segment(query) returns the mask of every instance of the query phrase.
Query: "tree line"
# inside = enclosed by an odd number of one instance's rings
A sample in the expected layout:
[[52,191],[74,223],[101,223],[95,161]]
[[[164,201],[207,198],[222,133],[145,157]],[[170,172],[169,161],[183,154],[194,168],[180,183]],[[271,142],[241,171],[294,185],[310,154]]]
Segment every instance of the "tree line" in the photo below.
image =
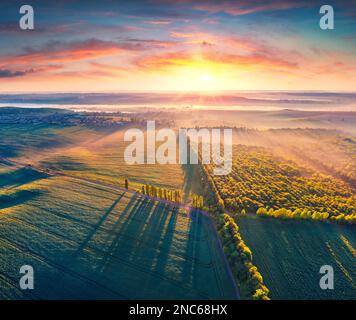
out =
[[141,191],[142,194],[146,195],[151,197],[158,198],[173,202],[179,203],[183,203],[183,198],[182,191],[180,190],[172,190],[158,187],[151,185],[147,184],[142,186]]
[[284,208],[282,208],[275,210],[272,208],[267,208],[261,207],[256,211],[256,215],[260,216],[264,216],[277,218],[288,219],[302,219],[306,220],[327,221],[331,221],[354,224],[356,223],[356,213],[347,215],[341,214],[335,216],[331,216],[326,212],[319,212],[306,209],[299,209],[291,210]]
[[264,285],[262,276],[252,261],[253,257],[252,252],[242,239],[239,229],[233,218],[227,214],[219,215],[218,222],[219,220],[219,234],[222,240],[223,248],[225,254],[240,285],[244,290],[248,291],[248,294],[255,300],[270,300],[268,296],[269,292],[268,288]]
[[251,250],[244,242],[239,231],[239,229],[233,218],[224,212],[225,208],[224,202],[215,184],[211,174],[211,167],[210,167],[199,162],[199,168],[201,177],[202,177],[207,199],[210,203],[212,208],[211,216],[218,230],[219,236],[222,242],[224,252],[230,265],[235,279],[240,289],[242,296],[248,299],[261,300],[269,300],[269,289],[264,285],[262,276],[252,261],[253,257]]
[[204,207],[204,200],[203,196],[198,196],[200,195],[193,194],[192,197],[193,206],[194,208],[203,209]]

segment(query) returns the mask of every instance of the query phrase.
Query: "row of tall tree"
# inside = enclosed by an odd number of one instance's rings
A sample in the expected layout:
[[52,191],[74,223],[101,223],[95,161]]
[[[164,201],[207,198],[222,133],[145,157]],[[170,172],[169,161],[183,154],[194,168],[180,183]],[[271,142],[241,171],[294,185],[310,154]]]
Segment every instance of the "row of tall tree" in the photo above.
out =
[[249,292],[250,297],[255,300],[269,300],[268,293],[269,295],[269,290],[264,284],[262,276],[252,261],[253,257],[250,249],[244,242],[239,232],[239,229],[233,218],[226,214],[224,214],[219,216],[219,234],[222,240],[224,252],[232,268],[232,270],[240,285],[242,287]]
[[[152,185],[147,184],[142,186],[141,191],[142,194],[152,197],[166,200],[179,203],[183,203],[183,198],[182,191],[178,190],[171,190],[163,188],[160,188],[153,185]],[[202,209],[204,206],[204,200],[203,196],[198,196],[200,195],[193,194],[192,199],[194,208]],[[125,179],[125,189],[129,190],[129,183],[128,179]]]
[[192,199],[193,203],[193,207],[195,208],[202,209],[204,206],[204,200],[203,196],[198,196],[200,195],[193,194]]
[[[252,261],[253,257],[251,250],[244,242],[242,238],[237,225],[232,217],[225,213],[225,205],[220,193],[215,182],[211,171],[212,167],[200,163],[200,172],[203,180],[207,188],[207,193],[213,197],[208,196],[208,200],[211,199],[216,209],[211,215],[217,227],[219,236],[222,242],[224,252],[231,267],[236,281],[243,289],[241,293],[248,299],[261,300],[269,300],[269,290],[264,284],[262,276]],[[246,211],[242,210],[241,215],[246,215]]]
[[356,224],[356,213],[347,215],[341,214],[334,216],[330,216],[330,214],[326,212],[320,212],[306,209],[298,209],[292,210],[284,208],[277,209],[260,207],[257,211],[256,214],[260,216],[264,216],[277,218],[288,219],[303,219],[307,220],[328,221],[332,221],[345,223]]
[[347,215],[343,214],[342,214],[335,216],[331,216],[330,219],[332,221],[343,223],[345,223],[356,224],[356,213],[355,213]]
[[141,191],[142,194],[152,197],[157,198],[179,203],[183,203],[183,198],[182,191],[180,190],[171,190],[154,186],[152,185],[147,184],[142,186]]

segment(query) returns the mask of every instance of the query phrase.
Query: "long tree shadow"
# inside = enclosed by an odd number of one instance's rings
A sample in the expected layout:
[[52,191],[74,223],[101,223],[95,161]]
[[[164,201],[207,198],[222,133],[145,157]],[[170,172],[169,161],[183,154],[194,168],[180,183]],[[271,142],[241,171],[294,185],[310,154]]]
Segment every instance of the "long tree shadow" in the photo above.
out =
[[[139,206],[142,207],[143,203],[143,198],[141,198],[137,200],[138,195],[134,195],[130,200],[130,201],[123,211],[119,215],[116,221],[113,225],[105,240],[104,239],[104,243],[108,243],[111,241],[112,235],[113,234],[120,234],[125,225],[126,224],[122,224],[123,219],[129,220],[133,213],[137,211]],[[108,255],[108,253],[104,259],[104,265]],[[130,214],[127,216],[128,212]],[[118,227],[121,225],[121,228]]]
[[49,177],[45,173],[39,172],[30,168],[21,168],[14,171],[2,173],[0,173],[0,187],[10,187],[14,188],[21,185],[36,181],[37,180],[48,178]]
[[198,194],[203,194],[203,186],[201,180],[201,175],[199,169],[199,165],[191,164],[183,164],[182,166],[184,177],[184,183],[183,187],[184,195],[184,200],[186,204],[189,200],[189,197],[191,193]]
[[[141,248],[140,243],[144,242],[148,239],[145,233],[148,232],[150,237],[156,237],[160,235],[160,231],[157,227],[157,222],[153,221],[159,218],[164,209],[163,205],[158,205],[153,209],[155,202],[148,199],[142,199],[142,202],[131,211],[126,223],[117,231],[117,236],[112,240],[108,249],[105,262],[107,262],[110,256],[118,252],[122,249],[128,252],[128,260],[139,258],[133,253]],[[127,234],[132,238],[137,239],[138,242],[134,241],[127,243],[123,240]],[[153,248],[156,245],[152,245]]]
[[19,155],[19,148],[12,146],[8,144],[0,144],[0,157],[5,157],[9,158],[11,157],[15,157]]
[[[197,247],[198,242],[196,241],[199,236],[202,229],[200,225],[201,223],[201,216],[195,211],[191,209],[189,214],[191,218],[190,223],[188,237],[186,245],[186,254],[192,257],[196,257],[198,248]],[[194,263],[194,259],[185,261],[182,276],[193,288],[195,279],[194,274],[195,269]],[[206,240],[209,241],[209,239]]]
[[23,203],[31,200],[39,196],[45,192],[41,190],[33,189],[35,190],[17,190],[17,191],[10,194],[0,195],[0,209],[10,208]]
[[43,167],[54,170],[75,171],[88,171],[92,170],[92,168],[86,164],[70,157],[66,156],[59,156],[54,159],[53,159],[48,160],[50,161],[44,160],[40,162],[40,166]]
[[187,201],[192,188],[192,182],[194,174],[194,171],[192,165],[188,164],[183,164],[185,165],[182,165],[184,176],[184,184],[183,188],[184,194],[184,199],[185,203]]
[[[172,211],[171,215],[170,215],[168,223],[163,236],[162,239],[162,244],[163,246],[168,248],[168,250],[159,250],[159,252],[155,260],[157,261],[155,268],[155,272],[156,271],[162,274],[163,274],[167,271],[165,269],[168,262],[172,244],[173,243],[174,233],[176,226],[177,218],[179,209],[176,206]],[[163,229],[167,218],[169,216],[165,213],[164,218],[159,225],[159,229]]]
[[[179,208],[173,208],[169,205],[165,203],[157,202],[147,199],[142,199],[142,202],[131,210],[130,214],[120,229],[116,229],[117,235],[113,238],[109,244],[100,272],[105,273],[114,273],[119,275],[123,272],[131,272],[135,269],[135,278],[140,284],[140,296],[153,297],[160,295],[160,282],[156,281],[162,281],[162,288],[167,288],[167,283],[172,282],[178,285],[182,282],[177,275],[172,270],[178,271],[182,268],[183,260],[175,255],[172,249],[178,249],[173,247],[173,243],[177,219],[179,212]],[[125,265],[119,270],[115,260],[115,256],[125,260]],[[167,269],[168,263],[174,269]],[[128,234],[132,240],[127,242]],[[183,280],[182,285],[182,291],[185,285]]]
[[[200,215],[191,214],[195,223],[190,223],[186,238],[176,234],[177,222],[180,213],[179,208],[164,203],[151,200],[137,195],[132,197],[123,211],[115,210],[115,214],[111,216],[110,222],[100,234],[100,253],[96,256],[95,271],[95,277],[109,281],[112,286],[126,286],[127,295],[131,297],[145,297],[152,298],[165,296],[172,297],[176,293],[169,291],[174,288],[179,291],[178,295],[188,296],[207,297],[206,290],[201,290],[202,282],[214,280],[213,276],[208,275],[205,270],[201,268],[199,259],[201,247],[197,242],[203,231],[201,227]],[[76,254],[80,254],[88,243],[107,216],[107,211],[87,238],[80,246]],[[180,253],[188,253],[189,259],[185,259]],[[114,210],[115,202],[108,211]],[[134,279],[131,285],[130,279]],[[111,279],[106,275],[110,275]]]
[[8,167],[12,167],[12,168],[16,166],[11,162],[6,159],[2,158],[1,157],[1,152],[0,155],[0,165],[4,165]]
[[76,256],[80,255],[80,254],[90,241],[96,233],[101,226],[105,221],[109,215],[120,201],[123,196],[124,196],[125,192],[119,195],[119,196],[105,213],[99,220],[97,224],[95,225],[93,229],[87,236],[83,242],[79,247],[75,253],[74,256]]
[[146,222],[145,219],[137,219],[137,216],[141,214],[141,218],[147,216],[151,211],[154,205],[154,201],[145,198],[143,199],[141,198],[135,205],[131,210],[126,220],[125,224],[122,224],[120,229],[115,228],[115,231],[117,234],[111,242],[106,253],[103,263],[100,269],[102,271],[104,271],[106,265],[109,261],[111,256],[116,252],[120,252],[120,246],[122,246],[122,250],[127,252],[131,252],[135,246],[134,241],[130,242],[123,241],[123,239],[127,233],[132,237],[138,237],[142,229],[143,224]]

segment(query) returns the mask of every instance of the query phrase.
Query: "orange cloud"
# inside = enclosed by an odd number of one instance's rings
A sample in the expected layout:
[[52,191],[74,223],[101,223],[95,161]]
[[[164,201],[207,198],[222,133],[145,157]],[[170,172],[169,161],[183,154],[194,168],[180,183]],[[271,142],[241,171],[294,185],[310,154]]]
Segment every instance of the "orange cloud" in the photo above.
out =
[[269,51],[272,49],[267,47],[262,41],[251,38],[238,36],[226,36],[215,34],[203,32],[183,32],[171,31],[170,36],[174,38],[183,39],[185,44],[217,45],[224,46],[225,48],[246,50],[247,51]]
[[141,69],[153,71],[166,71],[168,68],[177,67],[205,66],[217,68],[222,67],[236,67],[246,69],[256,68],[265,69],[293,70],[298,68],[298,64],[295,62],[291,62],[276,56],[269,56],[256,53],[248,55],[231,54],[223,52],[211,51],[197,54],[186,52],[172,52],[161,54],[146,56],[138,60],[135,64]]
[[65,44],[57,42],[50,43],[39,49],[35,49],[29,48],[23,53],[15,55],[0,56],[0,65],[20,65],[26,64],[36,65],[34,64],[44,65],[50,63],[67,63],[96,58],[115,55],[130,50],[134,50],[134,47],[129,45],[124,45],[109,41],[103,41],[94,39],[90,39],[85,41]]

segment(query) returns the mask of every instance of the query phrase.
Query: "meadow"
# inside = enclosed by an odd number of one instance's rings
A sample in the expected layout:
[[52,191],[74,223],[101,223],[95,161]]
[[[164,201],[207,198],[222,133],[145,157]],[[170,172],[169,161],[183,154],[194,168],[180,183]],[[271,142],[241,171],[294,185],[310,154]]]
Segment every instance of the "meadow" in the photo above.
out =
[[[354,299],[356,284],[355,256],[356,234],[353,226],[309,221],[281,220],[252,216],[237,219],[242,237],[253,252],[254,262],[262,274],[265,284],[270,291],[270,299]],[[334,290],[320,290],[319,281],[322,275],[318,272],[323,265],[331,265],[334,270]]]
[[[209,217],[134,195],[70,178],[55,176],[49,177],[34,171],[30,168],[21,168],[0,164],[0,171],[2,186],[0,197],[0,299],[236,299],[238,296],[211,223]],[[24,264],[33,266],[35,273],[35,291],[22,291],[18,289],[19,269]]]
[[174,189],[182,189],[184,185],[184,179],[181,165],[126,165],[124,158],[124,151],[128,143],[124,143],[124,128],[118,129],[105,129],[92,126],[55,126],[39,124],[19,125],[7,125],[1,124],[0,129],[2,139],[0,143],[0,156],[12,158],[22,162],[51,169],[63,171],[68,174],[75,176],[120,186],[124,186],[125,177],[130,180],[130,188],[140,191],[142,184],[149,183],[163,188]]
[[[11,299],[45,298],[50,299],[90,298],[139,299],[214,299],[239,299],[214,230],[208,217],[147,199],[77,178],[81,178],[124,188],[124,180],[129,179],[129,190],[139,190],[146,184],[161,188],[182,190],[185,203],[191,194],[206,195],[207,184],[196,165],[127,165],[123,158],[125,146],[123,136],[126,126],[119,128],[88,125],[29,124],[0,124],[0,288],[0,298]],[[353,135],[331,129],[330,124],[323,122],[328,129],[294,128],[234,128],[233,169],[231,175],[214,177],[209,174],[213,166],[206,166],[206,173],[214,184],[215,189],[225,208],[236,221],[242,238],[250,249],[254,264],[260,273],[272,299],[352,299],[355,286],[354,260],[355,256],[355,226],[325,222],[268,218],[254,215],[259,208],[326,214],[330,217],[355,214],[355,139]],[[216,112],[169,112],[151,114],[171,125],[171,118],[182,125],[190,122],[198,125],[205,121],[207,125],[223,125],[238,121],[227,112],[219,118]],[[22,264],[32,264],[36,271],[36,290],[30,294],[18,290],[18,270]],[[330,293],[319,289],[319,268],[326,264],[333,265],[335,272],[335,290]],[[50,176],[27,167],[13,167],[3,157],[40,167],[61,171],[68,176]],[[278,126],[289,125],[297,120],[282,113],[271,112],[266,125],[279,118]],[[323,115],[309,114],[310,119],[300,118],[294,125],[315,121],[315,126],[319,126]],[[249,291],[236,281],[242,298],[251,298]],[[240,248],[240,242],[224,251],[236,258],[234,250]],[[334,114],[332,118],[341,126],[343,115]],[[142,113],[136,125],[142,124],[149,115]],[[242,272],[231,264],[232,274]],[[253,117],[255,112],[248,112],[249,117]],[[293,112],[293,116],[300,116],[299,112]]]

